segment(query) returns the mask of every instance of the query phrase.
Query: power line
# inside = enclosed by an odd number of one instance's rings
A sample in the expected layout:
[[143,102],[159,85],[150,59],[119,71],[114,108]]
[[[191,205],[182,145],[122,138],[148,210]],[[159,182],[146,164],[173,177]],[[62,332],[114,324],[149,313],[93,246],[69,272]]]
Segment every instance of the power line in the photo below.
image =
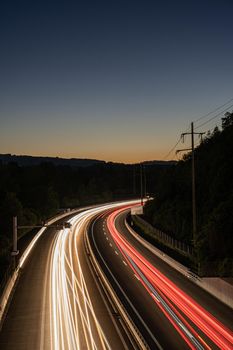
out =
[[209,130],[207,131],[210,133],[212,133],[216,127],[219,128],[221,128],[222,124],[221,126],[221,123],[217,124],[215,124],[215,126]]
[[[213,110],[202,116],[195,120],[193,121],[196,122],[197,122],[201,120],[214,113],[220,109],[224,107],[232,101],[233,101],[233,98],[232,98],[223,104],[219,106]],[[229,106],[228,108],[230,108]]]
[[181,140],[181,135],[177,142],[172,148],[166,155],[166,156],[161,159],[164,160],[175,150],[175,149]]
[[195,126],[195,130],[207,124],[211,121],[215,119],[222,114],[228,110],[232,107],[233,107],[233,104],[232,104],[226,108],[222,111],[220,112],[216,115],[215,115],[203,123],[196,127]]
[[222,121],[221,123],[218,119],[218,121],[214,121],[208,125],[206,132],[212,132],[215,128],[216,127],[221,128],[222,126]]
[[[232,98],[228,100],[228,101],[211,111],[195,120],[194,121],[195,123],[207,117],[221,109],[227,105],[232,101],[233,101],[233,98]],[[203,123],[198,126],[197,126],[193,129],[195,130],[207,124],[211,121],[218,117],[220,115],[225,112],[230,108],[233,107],[233,104],[230,105],[223,110],[218,113],[218,114],[213,116],[209,119]],[[180,142],[181,140],[181,136],[176,143],[171,149],[162,159],[163,160],[167,159],[169,156],[175,149]],[[189,126],[185,131],[185,133],[189,130]]]

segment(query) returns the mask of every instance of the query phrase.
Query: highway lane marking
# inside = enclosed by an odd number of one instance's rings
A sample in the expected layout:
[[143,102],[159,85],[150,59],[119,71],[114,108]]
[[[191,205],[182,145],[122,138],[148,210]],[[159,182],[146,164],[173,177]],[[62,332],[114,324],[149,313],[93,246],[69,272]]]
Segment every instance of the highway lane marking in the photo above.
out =
[[118,255],[120,254],[115,250],[115,254]]
[[[138,273],[142,280],[146,285],[150,291],[152,291],[151,295],[154,295],[154,300],[159,300],[160,304],[165,311],[169,314],[178,326],[179,328],[183,330],[183,334],[185,333],[189,340],[194,344],[196,348],[200,350],[204,350],[203,346],[199,343],[199,342],[187,328],[177,315],[171,308],[167,303],[156,290],[153,286],[148,280],[147,278],[137,265],[132,259],[132,258],[128,256],[128,258],[135,269]],[[134,276],[140,280],[138,276],[135,273]]]
[[94,237],[94,226],[97,220],[98,219],[95,219],[91,226],[91,234],[94,245],[101,259],[107,270],[112,277],[118,287],[130,306],[133,311],[140,321],[144,326],[147,331],[153,340],[159,350],[163,350],[163,348],[155,337],[153,333],[146,323],[145,323],[143,319],[139,313],[136,308],[128,297],[124,291],[122,287],[119,283],[116,278],[111,271],[108,265],[100,252],[100,251],[97,245],[96,241]]
[[140,282],[140,278],[135,274],[134,273],[134,277],[138,279]]
[[107,238],[106,236],[106,240],[109,240],[108,236]]
[[127,265],[127,264],[123,259],[123,263],[126,267]]
[[112,243],[110,243],[109,244],[112,248]]
[[189,337],[190,338],[195,339],[193,335],[188,331],[187,327],[185,327],[182,323],[178,321],[178,323],[180,326]]
[[204,340],[200,335],[198,337],[200,338],[207,348],[208,350],[212,350]]
[[106,232],[104,230],[104,235],[106,235]]
[[155,293],[151,293],[151,295],[159,304],[160,302],[160,300],[153,294]]

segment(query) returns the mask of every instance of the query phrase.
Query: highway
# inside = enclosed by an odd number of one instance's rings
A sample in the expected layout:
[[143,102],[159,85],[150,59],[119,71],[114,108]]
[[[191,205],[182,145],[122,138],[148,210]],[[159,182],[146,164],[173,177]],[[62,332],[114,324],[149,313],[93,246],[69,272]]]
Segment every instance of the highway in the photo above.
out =
[[232,310],[207,293],[153,254],[138,242],[130,233],[125,224],[126,211],[119,210],[106,216],[95,220],[90,231],[90,236],[95,254],[106,275],[110,281],[119,298],[150,348],[156,349],[233,349],[232,318]]
[[168,265],[137,241],[126,226],[125,219],[130,207],[137,203],[128,201],[83,209],[65,219],[71,224],[71,228],[55,229],[51,227],[43,228],[29,245],[26,252],[19,259],[20,273],[0,334],[0,349],[38,350],[113,349],[169,349],[233,349],[232,320],[232,311]]
[[56,349],[68,350],[75,349],[131,349],[131,344],[120,323],[114,315],[111,304],[103,294],[98,284],[86,251],[84,239],[87,226],[90,220],[98,214],[110,208],[116,207],[123,204],[112,204],[105,206],[100,206],[83,211],[68,219],[72,225],[71,229],[56,230],[52,228],[45,229],[26,259],[20,262],[20,277],[17,284],[0,333],[0,348],[5,350],[16,349],[22,350],[29,349]]

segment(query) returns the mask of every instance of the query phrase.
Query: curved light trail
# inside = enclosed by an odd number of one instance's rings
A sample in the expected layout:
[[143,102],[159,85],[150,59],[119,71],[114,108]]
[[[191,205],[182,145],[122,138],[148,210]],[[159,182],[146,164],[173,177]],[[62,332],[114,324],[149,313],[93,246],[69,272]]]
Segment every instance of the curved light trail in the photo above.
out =
[[100,349],[107,350],[111,348],[108,340],[96,316],[92,303],[80,262],[77,242],[78,236],[82,231],[87,229],[87,225],[90,220],[97,215],[107,210],[119,207],[125,204],[121,203],[102,206],[97,208],[90,209],[80,213],[68,220],[72,224],[72,229],[64,229],[59,231],[53,244],[50,262],[50,324],[51,350],[74,350],[82,349],[95,350]]
[[156,304],[172,324],[191,349],[210,349],[210,347],[204,340],[196,329],[200,330],[216,345],[221,349],[228,350],[233,350],[233,333],[228,329],[207,311],[179,288],[163,274],[132,246],[129,243],[117,230],[115,224],[115,219],[124,209],[118,209],[108,216],[107,223],[108,228],[116,244],[139,280],[151,296]]

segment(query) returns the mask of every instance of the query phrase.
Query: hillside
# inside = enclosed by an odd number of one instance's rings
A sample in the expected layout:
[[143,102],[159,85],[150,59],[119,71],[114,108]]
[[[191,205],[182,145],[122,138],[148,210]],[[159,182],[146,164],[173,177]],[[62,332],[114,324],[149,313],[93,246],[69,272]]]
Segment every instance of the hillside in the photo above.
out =
[[[233,276],[233,216],[232,216],[233,204],[233,113],[228,113],[226,117],[222,119],[222,130],[215,129],[212,133],[208,133],[204,140],[195,150],[196,166],[197,221],[198,230],[197,243],[197,258],[199,266],[199,274],[209,276]],[[175,165],[164,172],[155,186],[156,195],[154,200],[147,205],[145,213],[146,217],[153,225],[176,238],[184,241],[188,243],[192,243],[191,172],[191,154],[188,154],[180,161]]]

